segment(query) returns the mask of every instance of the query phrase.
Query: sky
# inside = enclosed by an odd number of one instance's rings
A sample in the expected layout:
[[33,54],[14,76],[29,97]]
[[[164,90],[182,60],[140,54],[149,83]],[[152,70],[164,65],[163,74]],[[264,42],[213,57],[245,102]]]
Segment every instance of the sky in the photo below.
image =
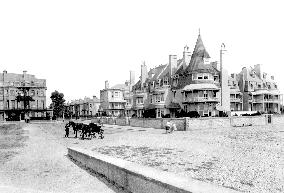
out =
[[111,86],[124,82],[129,79],[129,70],[135,71],[135,80],[138,81],[140,74],[140,66],[144,60],[149,69],[168,62],[169,54],[176,54],[178,58],[182,58],[183,46],[188,45],[192,52],[200,29],[202,40],[212,60],[219,61],[220,44],[225,43],[227,51],[224,55],[224,67],[231,73],[239,73],[244,66],[253,66],[260,63],[265,72],[274,75],[281,93],[284,93],[283,57],[284,33],[284,27],[283,23],[284,13],[283,8],[284,2],[273,0],[268,1],[254,0],[223,1],[219,0],[198,1],[194,0],[145,0],[141,1],[131,0],[106,0],[102,1],[90,0],[45,0],[0,0],[0,72],[6,70],[11,73],[21,73],[26,69],[28,74],[33,74],[38,78],[47,79],[47,99],[49,104],[51,92],[56,90],[63,93],[67,101],[86,97],[99,96],[100,90],[104,88],[104,83],[107,79]]

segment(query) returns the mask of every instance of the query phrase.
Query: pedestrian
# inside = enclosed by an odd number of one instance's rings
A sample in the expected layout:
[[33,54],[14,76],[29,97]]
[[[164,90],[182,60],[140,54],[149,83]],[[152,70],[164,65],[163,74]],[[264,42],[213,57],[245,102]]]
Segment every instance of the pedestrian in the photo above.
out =
[[65,127],[65,137],[69,138],[69,124],[66,124]]
[[167,135],[168,131],[170,131],[171,127],[172,127],[172,123],[169,121],[168,120],[165,126],[166,132]]

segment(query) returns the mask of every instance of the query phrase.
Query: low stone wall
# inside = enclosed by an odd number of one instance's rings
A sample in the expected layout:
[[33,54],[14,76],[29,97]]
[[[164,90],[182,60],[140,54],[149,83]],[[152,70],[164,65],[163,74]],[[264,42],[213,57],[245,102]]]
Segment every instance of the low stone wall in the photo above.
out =
[[235,127],[242,126],[258,126],[265,125],[267,124],[266,117],[264,116],[259,116],[255,117],[253,116],[249,116],[247,117],[233,117],[229,118],[231,119],[231,126]]
[[230,124],[230,118],[226,117],[218,118],[213,117],[209,117],[207,118],[186,118],[186,130],[195,130],[210,129],[223,128],[232,126]]
[[[267,117],[263,116],[255,116],[237,117],[231,116],[233,117],[213,117],[191,118],[187,118],[189,117],[183,118],[101,118],[102,123],[107,124],[112,124],[119,125],[123,126],[128,125],[136,127],[152,128],[161,129],[165,128],[166,122],[170,120],[171,121],[176,124],[178,130],[181,131],[188,130],[207,129],[226,128],[230,127],[249,126],[257,126],[264,125],[268,124]],[[284,124],[284,116],[272,116],[272,124]],[[97,123],[99,118],[95,118],[91,121]]]
[[184,177],[171,173],[140,165],[120,159],[114,158],[93,152],[76,148],[68,148],[68,155],[74,160],[94,172],[102,175],[117,186],[122,187],[126,192],[139,193],[159,192],[174,193],[238,193],[236,191],[215,185]]

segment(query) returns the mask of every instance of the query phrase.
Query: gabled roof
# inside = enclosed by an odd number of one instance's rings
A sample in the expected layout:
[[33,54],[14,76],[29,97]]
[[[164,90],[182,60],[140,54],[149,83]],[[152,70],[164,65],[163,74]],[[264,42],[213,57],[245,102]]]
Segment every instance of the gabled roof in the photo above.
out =
[[161,65],[157,67],[156,67],[153,69],[151,69],[154,74],[152,78],[149,78],[149,81],[153,81],[158,79],[160,74],[161,74],[165,67],[166,69],[167,65],[166,63],[165,65]]

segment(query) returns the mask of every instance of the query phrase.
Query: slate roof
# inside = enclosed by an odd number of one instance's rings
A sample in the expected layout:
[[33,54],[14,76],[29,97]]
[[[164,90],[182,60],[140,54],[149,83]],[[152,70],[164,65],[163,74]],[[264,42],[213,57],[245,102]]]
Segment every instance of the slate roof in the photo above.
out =
[[204,64],[204,59],[209,59],[210,57],[208,53],[205,48],[205,47],[201,38],[201,36],[199,33],[195,46],[190,62],[188,66],[185,70],[185,72],[192,72],[196,71],[201,72],[217,72],[217,69],[214,68],[212,64]]

